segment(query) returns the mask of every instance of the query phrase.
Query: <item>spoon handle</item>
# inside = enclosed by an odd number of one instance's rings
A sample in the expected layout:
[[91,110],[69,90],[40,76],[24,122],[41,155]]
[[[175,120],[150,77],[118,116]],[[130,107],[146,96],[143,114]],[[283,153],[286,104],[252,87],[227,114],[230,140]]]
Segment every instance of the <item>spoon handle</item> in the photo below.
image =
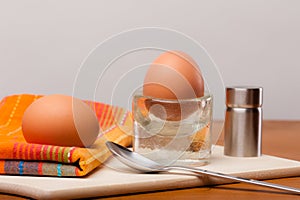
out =
[[250,179],[239,177],[229,175],[217,172],[210,171],[202,169],[195,168],[182,166],[170,166],[163,169],[168,170],[174,169],[177,170],[189,171],[191,172],[203,174],[221,178],[233,180],[246,183],[253,184],[266,187],[273,188],[277,189],[291,192],[295,193],[300,194],[300,189],[271,183],[267,182]]

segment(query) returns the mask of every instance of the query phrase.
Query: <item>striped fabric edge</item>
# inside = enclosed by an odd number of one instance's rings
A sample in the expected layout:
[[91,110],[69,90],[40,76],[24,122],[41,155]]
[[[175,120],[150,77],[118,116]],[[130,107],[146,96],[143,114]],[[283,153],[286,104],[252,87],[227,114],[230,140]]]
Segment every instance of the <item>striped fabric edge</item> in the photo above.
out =
[[[104,163],[111,155],[110,151],[106,147],[86,160],[78,160],[78,162],[72,163],[48,162],[44,161],[22,160],[0,160],[0,174],[19,175],[47,176],[66,177],[79,177],[84,176],[88,174],[95,169]],[[121,135],[113,141],[122,145],[126,146],[130,143],[131,137],[127,135]],[[102,143],[103,147],[105,146],[105,142]],[[105,139],[102,140],[106,141]]]
[[73,164],[69,164],[50,162],[29,161],[19,160],[0,160],[0,174],[13,175],[25,175],[42,176],[46,176],[67,177],[72,177],[77,176],[79,175],[75,172],[78,170],[78,165]]

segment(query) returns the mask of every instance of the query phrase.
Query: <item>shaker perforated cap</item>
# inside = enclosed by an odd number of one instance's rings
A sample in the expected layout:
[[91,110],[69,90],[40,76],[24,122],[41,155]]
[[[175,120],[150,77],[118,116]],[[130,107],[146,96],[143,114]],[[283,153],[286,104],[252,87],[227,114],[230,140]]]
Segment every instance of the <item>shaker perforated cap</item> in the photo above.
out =
[[248,108],[261,107],[262,105],[262,88],[260,87],[227,87],[226,90],[226,105],[229,107],[235,107]]

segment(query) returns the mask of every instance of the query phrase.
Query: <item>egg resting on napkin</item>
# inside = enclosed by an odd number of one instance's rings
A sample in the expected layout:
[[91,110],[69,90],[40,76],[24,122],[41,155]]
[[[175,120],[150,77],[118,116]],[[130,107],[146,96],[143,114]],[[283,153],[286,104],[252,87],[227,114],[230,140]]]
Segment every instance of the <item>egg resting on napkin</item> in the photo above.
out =
[[21,126],[23,114],[28,106],[37,99],[41,97],[40,95],[20,94],[5,97],[0,103],[0,174],[28,175],[47,176],[60,176],[64,177],[73,176],[84,176],[103,164],[107,160],[111,154],[105,145],[106,140],[115,142],[128,147],[131,143],[132,138],[131,134],[132,122],[131,114],[124,109],[101,103],[88,101],[85,102],[95,110],[101,130],[96,141],[91,147],[87,148],[48,145],[28,143],[24,139]]

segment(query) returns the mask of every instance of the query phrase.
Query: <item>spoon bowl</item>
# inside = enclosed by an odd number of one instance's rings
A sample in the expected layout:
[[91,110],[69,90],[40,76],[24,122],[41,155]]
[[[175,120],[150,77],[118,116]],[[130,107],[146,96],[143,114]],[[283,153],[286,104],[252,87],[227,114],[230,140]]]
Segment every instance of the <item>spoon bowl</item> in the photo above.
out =
[[145,157],[122,146],[113,142],[106,142],[106,145],[111,152],[117,157],[119,161],[130,167],[139,171],[147,173],[152,172],[158,172],[165,171],[161,165]]

